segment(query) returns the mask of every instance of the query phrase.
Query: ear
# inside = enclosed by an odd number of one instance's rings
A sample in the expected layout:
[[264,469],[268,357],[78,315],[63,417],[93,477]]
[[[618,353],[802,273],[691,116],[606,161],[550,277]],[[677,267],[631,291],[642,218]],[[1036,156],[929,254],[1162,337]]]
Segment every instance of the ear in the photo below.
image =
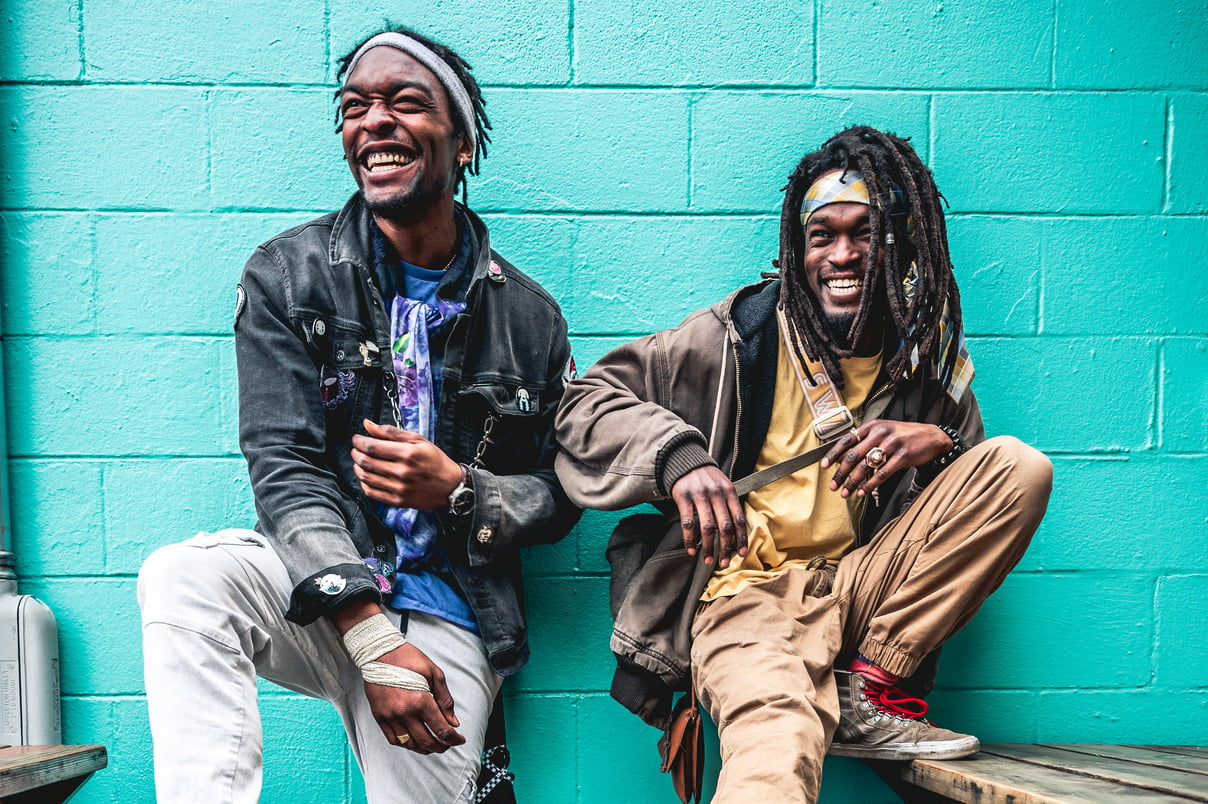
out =
[[470,143],[470,138],[464,133],[460,134],[456,154],[459,167],[466,168],[472,160],[474,155],[474,150]]

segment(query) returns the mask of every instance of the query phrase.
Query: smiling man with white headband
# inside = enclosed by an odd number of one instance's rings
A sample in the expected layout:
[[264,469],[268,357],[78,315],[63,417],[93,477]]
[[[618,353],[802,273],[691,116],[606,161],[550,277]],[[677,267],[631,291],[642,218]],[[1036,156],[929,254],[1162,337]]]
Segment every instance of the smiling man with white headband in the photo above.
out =
[[[558,473],[572,501],[606,510],[653,502],[664,513],[623,520],[610,543],[615,623],[611,645],[619,663],[611,693],[630,710],[677,738],[676,720],[690,721],[698,699],[687,694],[673,711],[673,693],[692,689],[718,726],[723,763],[714,804],[816,801],[825,753],[868,759],[959,758],[978,751],[978,738],[937,727],[924,718],[937,648],[966,623],[1021,557],[1046,509],[1052,466],[1042,454],[1011,437],[985,438],[966,349],[938,189],[909,142],[866,126],[843,131],[803,159],[787,184],[781,219],[778,277],[739,289],[711,308],[689,316],[680,326],[619,347],[570,384],[558,415]],[[693,782],[689,764],[670,763],[682,795]]]
[[255,529],[223,529],[156,550],[140,572],[146,684],[160,802],[255,802],[260,794],[262,741],[255,676],[331,702],[341,715],[371,803],[471,801],[475,796],[486,736],[491,787],[506,778],[506,753],[496,749],[501,679],[523,667],[530,654],[523,612],[519,549],[561,539],[579,518],[554,475],[553,415],[573,367],[564,319],[551,296],[492,249],[485,224],[454,196],[485,155],[489,126],[477,83],[455,52],[407,29],[393,29],[368,37],[341,60],[337,95],[343,152],[358,189],[342,210],[282,233],[257,249],[245,267],[234,314],[240,390],[240,435],[260,519]]

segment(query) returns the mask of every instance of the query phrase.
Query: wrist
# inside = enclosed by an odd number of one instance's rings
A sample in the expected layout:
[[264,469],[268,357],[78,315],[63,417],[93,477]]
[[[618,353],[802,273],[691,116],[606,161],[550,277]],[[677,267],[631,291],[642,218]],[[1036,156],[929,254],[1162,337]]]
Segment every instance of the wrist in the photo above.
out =
[[951,448],[925,465],[927,468],[937,474],[957,459],[967,450],[967,446],[959,432],[954,428],[943,425],[936,425],[939,430],[951,440]]
[[473,511],[475,500],[475,492],[473,482],[473,476],[467,464],[457,464],[459,471],[458,481],[448,495],[448,511],[457,516],[465,516]]

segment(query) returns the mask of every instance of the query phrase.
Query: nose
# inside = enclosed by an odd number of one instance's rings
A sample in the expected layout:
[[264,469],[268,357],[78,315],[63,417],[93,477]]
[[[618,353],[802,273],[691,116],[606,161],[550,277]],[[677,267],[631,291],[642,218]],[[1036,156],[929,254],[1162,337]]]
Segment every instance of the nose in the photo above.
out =
[[377,133],[389,132],[397,125],[395,119],[384,101],[376,99],[371,102],[362,119],[362,126],[367,130]]
[[862,244],[855,239],[845,234],[840,234],[836,238],[831,251],[830,258],[831,263],[838,267],[849,267],[862,261],[865,255],[865,250]]

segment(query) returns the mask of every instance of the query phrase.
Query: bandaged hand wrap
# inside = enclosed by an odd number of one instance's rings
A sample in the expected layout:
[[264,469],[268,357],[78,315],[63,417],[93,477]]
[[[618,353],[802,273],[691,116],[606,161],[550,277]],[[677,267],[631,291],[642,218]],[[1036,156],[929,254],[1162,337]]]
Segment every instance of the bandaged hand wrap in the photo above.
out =
[[418,672],[377,661],[382,656],[406,644],[406,639],[384,614],[379,613],[360,621],[344,634],[343,641],[353,661],[361,671],[364,680],[368,683],[422,692],[431,692],[427,679]]

